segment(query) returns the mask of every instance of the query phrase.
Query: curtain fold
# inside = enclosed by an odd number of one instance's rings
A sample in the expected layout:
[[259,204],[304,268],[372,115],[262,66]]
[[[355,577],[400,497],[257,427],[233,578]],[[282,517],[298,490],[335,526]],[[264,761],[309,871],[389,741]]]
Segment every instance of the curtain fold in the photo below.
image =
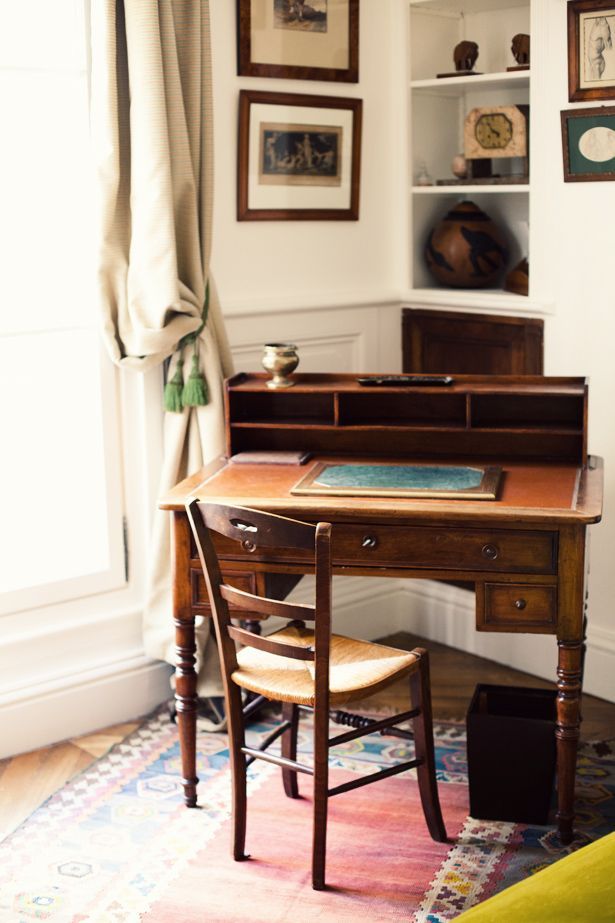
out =
[[[207,323],[198,336],[198,361],[208,384],[209,403],[188,409],[164,415],[164,458],[160,487],[161,493],[223,451],[222,379],[233,370],[216,289],[210,274],[213,191],[213,118],[209,0],[96,0],[91,6],[90,122],[99,201],[99,282],[102,334],[112,360],[120,366],[143,372],[173,355],[181,338],[200,329],[209,284]],[[170,576],[170,523],[168,513],[156,513],[144,624],[144,642],[147,654],[174,663],[174,652]],[[211,651],[205,655],[209,619],[198,631],[199,695],[218,694],[217,670],[210,669]],[[182,371],[188,378],[190,362]],[[173,375],[177,357],[168,371]]]

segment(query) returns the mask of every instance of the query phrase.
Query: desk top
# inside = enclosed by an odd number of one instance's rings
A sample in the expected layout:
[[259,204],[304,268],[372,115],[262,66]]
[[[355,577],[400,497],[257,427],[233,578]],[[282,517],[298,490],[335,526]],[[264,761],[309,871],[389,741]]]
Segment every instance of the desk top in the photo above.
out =
[[[502,465],[502,477],[497,500],[375,498],[371,497],[295,496],[289,493],[299,479],[318,462],[348,462],[348,456],[321,455],[313,457],[306,465],[233,464],[221,458],[187,478],[160,499],[160,509],[181,511],[188,496],[262,509],[297,518],[391,522],[405,521],[486,523],[491,522],[595,523],[601,519],[603,470],[601,458],[590,457],[588,467],[563,463],[507,461]],[[368,458],[353,457],[352,461],[368,461]],[[421,463],[429,462],[421,457]]]

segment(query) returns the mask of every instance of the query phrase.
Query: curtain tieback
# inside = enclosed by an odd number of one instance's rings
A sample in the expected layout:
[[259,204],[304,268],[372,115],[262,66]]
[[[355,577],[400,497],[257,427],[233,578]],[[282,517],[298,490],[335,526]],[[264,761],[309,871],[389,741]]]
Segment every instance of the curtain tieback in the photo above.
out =
[[[178,357],[173,377],[166,384],[164,390],[164,403],[166,411],[181,413],[185,407],[206,406],[209,402],[209,392],[206,379],[200,368],[199,359],[199,337],[206,325],[209,306],[209,282],[207,284],[201,324],[197,330],[185,336],[179,341],[177,351]],[[193,352],[189,376],[184,384],[183,371],[184,362],[183,353],[185,347],[193,343]]]

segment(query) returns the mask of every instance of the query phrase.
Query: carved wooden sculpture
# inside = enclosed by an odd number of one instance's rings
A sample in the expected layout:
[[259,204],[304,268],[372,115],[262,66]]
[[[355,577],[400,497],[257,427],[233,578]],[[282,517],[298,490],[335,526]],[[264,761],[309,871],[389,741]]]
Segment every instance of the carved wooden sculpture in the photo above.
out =
[[479,48],[478,44],[472,41],[463,40],[455,46],[453,55],[456,71],[472,71],[478,57],[479,52]]
[[478,74],[473,69],[479,54],[479,47],[477,43],[469,40],[463,40],[456,45],[453,52],[453,58],[455,66],[455,71],[437,74],[439,78],[464,76]]
[[528,69],[530,62],[530,38],[529,34],[519,33],[512,37],[511,51],[517,63],[514,67],[507,68],[507,70],[511,70]]

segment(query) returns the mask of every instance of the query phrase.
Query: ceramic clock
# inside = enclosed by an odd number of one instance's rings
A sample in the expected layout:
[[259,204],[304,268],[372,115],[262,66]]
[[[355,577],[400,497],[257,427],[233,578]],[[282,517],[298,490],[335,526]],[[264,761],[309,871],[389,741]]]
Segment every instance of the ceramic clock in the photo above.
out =
[[465,158],[472,159],[506,157],[526,157],[528,153],[528,129],[527,106],[499,106],[495,107],[478,107],[471,110],[465,118],[464,138]]

